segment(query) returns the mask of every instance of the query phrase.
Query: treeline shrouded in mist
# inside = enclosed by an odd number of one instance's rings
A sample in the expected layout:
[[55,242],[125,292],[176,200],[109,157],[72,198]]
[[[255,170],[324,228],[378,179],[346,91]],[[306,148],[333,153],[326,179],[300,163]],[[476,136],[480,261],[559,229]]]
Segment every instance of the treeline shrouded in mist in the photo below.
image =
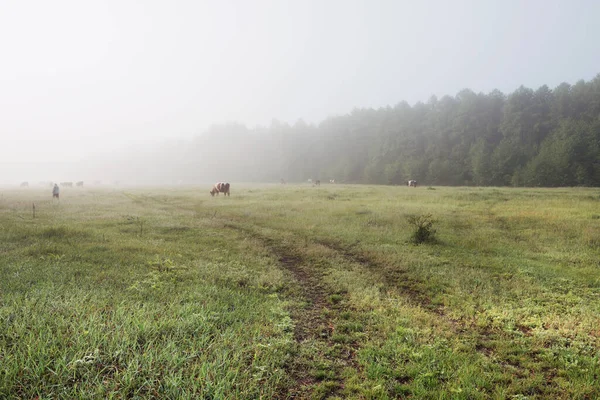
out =
[[432,98],[426,103],[409,104],[402,102],[395,106],[377,109],[356,109],[347,115],[328,118],[317,126],[298,121],[293,126],[275,121],[268,127],[250,129],[238,124],[216,125],[192,141],[173,145],[171,149],[163,149],[153,157],[153,166],[147,172],[155,176],[176,176],[184,182],[225,180],[234,181],[277,182],[282,178],[289,182],[300,182],[310,178],[348,183],[403,184],[410,178],[427,185],[546,186],[600,186],[600,74],[588,82],[580,81],[573,85],[564,83],[553,89],[543,86],[536,90],[522,87],[507,95],[497,91],[486,94],[463,90],[454,97]]

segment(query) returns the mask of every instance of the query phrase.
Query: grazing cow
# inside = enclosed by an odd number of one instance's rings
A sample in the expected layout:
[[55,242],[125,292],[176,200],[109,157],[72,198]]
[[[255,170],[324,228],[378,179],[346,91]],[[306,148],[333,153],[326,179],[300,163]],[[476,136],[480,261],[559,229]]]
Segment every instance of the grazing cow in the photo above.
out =
[[210,192],[211,196],[217,195],[218,197],[219,193],[224,193],[225,196],[230,196],[230,185],[229,183],[217,182],[213,187]]
[[329,183],[334,184],[335,184],[335,179],[331,179],[330,178]]
[[59,199],[59,194],[60,190],[58,185],[56,184],[54,184],[52,192],[53,196],[53,198]]
[[20,185],[20,187],[27,187],[29,186],[28,182],[22,182]]
[[320,180],[316,180],[315,183],[316,186],[320,186],[320,182],[321,184]]
[[415,180],[410,180],[407,182],[407,186],[411,187],[415,187],[416,189],[417,185],[417,181]]
[[76,186],[78,187],[82,187],[84,186],[84,182],[82,181],[78,181],[77,183],[76,181]]
[[73,187],[73,182],[62,182],[61,181],[60,186],[67,187]]
[[280,183],[282,184],[286,184],[286,181],[282,178],[281,177]]

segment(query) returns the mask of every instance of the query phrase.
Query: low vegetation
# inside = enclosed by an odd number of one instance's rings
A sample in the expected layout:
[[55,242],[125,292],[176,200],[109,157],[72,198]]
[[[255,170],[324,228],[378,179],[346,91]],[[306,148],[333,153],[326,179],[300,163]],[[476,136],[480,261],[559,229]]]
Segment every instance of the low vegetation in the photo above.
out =
[[[600,224],[597,189],[410,188],[385,186],[302,185],[236,187],[230,198],[211,198],[205,188],[92,190],[63,190],[60,202],[51,200],[45,190],[4,190],[0,199],[0,398],[170,398],[241,399],[255,398],[458,399],[591,399],[600,397]],[[35,219],[30,208],[36,202]]]
[[408,222],[414,230],[411,237],[413,243],[418,244],[426,243],[430,243],[435,241],[435,237],[436,231],[433,226],[434,226],[435,221],[430,213],[425,215],[411,215],[407,217]]

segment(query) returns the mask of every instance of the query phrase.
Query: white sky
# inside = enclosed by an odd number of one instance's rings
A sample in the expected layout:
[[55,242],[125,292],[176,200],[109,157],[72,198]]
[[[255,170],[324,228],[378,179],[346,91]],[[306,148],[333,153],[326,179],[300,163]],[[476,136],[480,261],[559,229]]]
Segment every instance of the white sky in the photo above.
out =
[[600,70],[600,1],[590,0],[541,1],[535,0],[412,1],[286,0],[260,1],[132,0],[0,0],[0,168],[10,168],[13,163],[73,161],[136,143],[197,135],[213,122],[237,121],[249,125],[269,125],[271,120],[319,122],[327,116],[347,113],[354,107],[375,107],[427,100],[432,95],[454,95],[463,88],[486,92],[497,88],[507,93],[523,84],[531,88],[593,78]]

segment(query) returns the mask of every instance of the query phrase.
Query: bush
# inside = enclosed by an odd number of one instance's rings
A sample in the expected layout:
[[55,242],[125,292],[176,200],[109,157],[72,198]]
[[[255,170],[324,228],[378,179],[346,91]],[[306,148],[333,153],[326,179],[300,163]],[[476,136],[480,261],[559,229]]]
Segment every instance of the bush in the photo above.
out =
[[436,230],[432,227],[436,221],[433,219],[431,214],[425,214],[423,215],[412,215],[407,217],[408,222],[415,230],[411,236],[411,241],[416,244],[436,242],[435,236]]

